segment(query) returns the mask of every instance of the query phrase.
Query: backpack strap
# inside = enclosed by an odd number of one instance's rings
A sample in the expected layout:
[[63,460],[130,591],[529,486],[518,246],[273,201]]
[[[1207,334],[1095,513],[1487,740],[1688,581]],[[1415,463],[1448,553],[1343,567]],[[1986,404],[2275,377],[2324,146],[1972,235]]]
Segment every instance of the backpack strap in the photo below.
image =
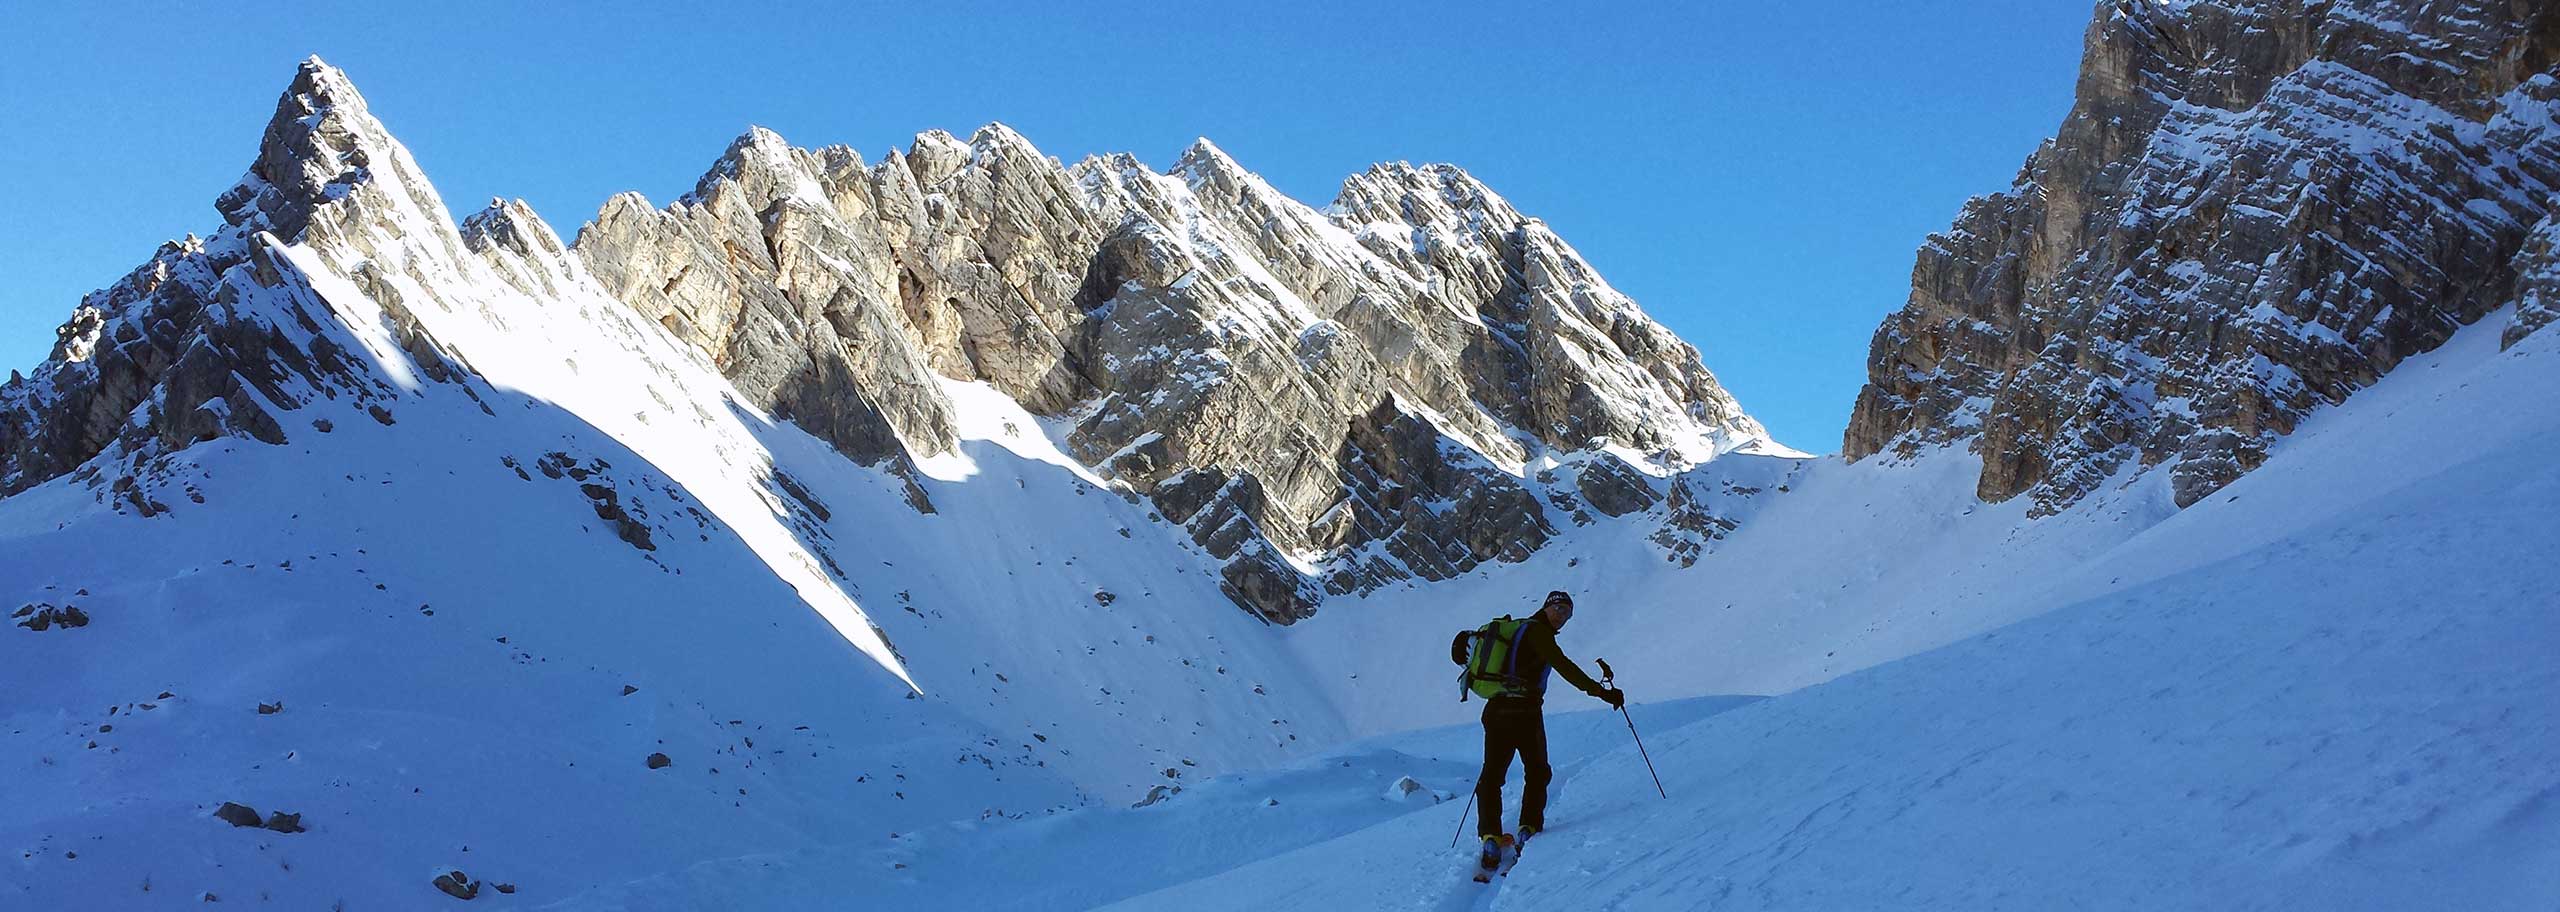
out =
[[1479,667],[1489,661],[1489,647],[1497,621],[1488,623],[1472,630],[1461,631],[1452,641],[1452,657],[1461,667],[1458,682],[1462,703],[1467,701],[1472,694],[1475,681],[1488,673]]
[[1500,620],[1494,620],[1480,627],[1472,634],[1475,640],[1469,663],[1469,672],[1473,675],[1481,676],[1493,674],[1492,670],[1489,666],[1492,657],[1490,646],[1496,639]]
[[1517,681],[1516,671],[1521,642],[1530,623],[1527,619],[1516,622],[1506,656],[1505,668],[1503,673],[1505,677]]

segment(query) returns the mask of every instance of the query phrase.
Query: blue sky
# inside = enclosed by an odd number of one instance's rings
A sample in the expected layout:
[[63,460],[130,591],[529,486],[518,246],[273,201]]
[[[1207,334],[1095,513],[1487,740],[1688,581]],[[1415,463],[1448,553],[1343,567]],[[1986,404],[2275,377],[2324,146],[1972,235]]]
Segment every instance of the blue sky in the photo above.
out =
[[2002,189],[2067,110],[2090,3],[2080,0],[1733,2],[1607,6],[1565,3],[1261,4],[1094,8],[943,1],[836,7],[785,5],[750,11],[712,4],[439,4],[437,10],[392,11],[379,4],[34,4],[18,6],[0,39],[0,173],[9,176],[0,234],[0,370],[37,364],[79,294],[115,281],[163,240],[220,224],[211,201],[242,173],[296,61],[313,52],[344,68],[452,204],[469,212],[491,196],[522,197],[567,235],[614,192],[635,188],[661,203],[684,191],[745,125],[762,123],[802,146],[843,142],[874,158],[928,127],[960,132],[1001,119],[1056,157],[1126,150],[1161,168],[1202,134],[1297,198],[1322,206],[1346,176],[1377,160],[1450,161],[1466,167],[1573,243],[1618,287],[1703,351],[1706,364],[1786,443],[1818,452],[1837,449],[1874,326],[1905,300],[1914,250],[1970,196]]

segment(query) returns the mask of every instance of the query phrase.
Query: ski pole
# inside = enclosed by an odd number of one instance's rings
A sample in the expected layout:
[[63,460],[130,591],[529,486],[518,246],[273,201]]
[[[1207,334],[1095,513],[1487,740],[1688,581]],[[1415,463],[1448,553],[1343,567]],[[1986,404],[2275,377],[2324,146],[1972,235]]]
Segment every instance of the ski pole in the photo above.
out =
[[1459,836],[1463,834],[1465,824],[1471,814],[1472,806],[1476,799],[1474,794],[1471,790],[1465,809],[1462,812],[1462,816],[1457,829],[1453,834],[1450,846],[1453,850],[1458,843]]
[[[1667,801],[1667,793],[1664,789],[1637,732],[1630,715],[1622,704],[1619,708],[1650,775],[1657,786],[1658,793]],[[1602,670],[1604,687],[1614,687],[1614,672],[1603,658],[1594,660]]]

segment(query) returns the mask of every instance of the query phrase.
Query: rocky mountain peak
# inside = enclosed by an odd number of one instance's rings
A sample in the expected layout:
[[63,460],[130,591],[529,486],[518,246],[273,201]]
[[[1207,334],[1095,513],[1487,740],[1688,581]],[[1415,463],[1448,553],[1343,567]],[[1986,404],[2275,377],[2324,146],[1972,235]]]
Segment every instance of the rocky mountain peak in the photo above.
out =
[[696,183],[695,189],[680,202],[713,209],[732,203],[759,214],[778,202],[787,200],[812,209],[831,209],[834,203],[819,178],[825,169],[819,154],[793,147],[777,133],[761,126],[752,126],[735,138]]
[[459,229],[466,244],[476,252],[493,247],[502,248],[521,256],[558,257],[566,253],[566,246],[546,223],[541,220],[522,199],[492,198],[482,210],[465,218]]
[[1418,227],[1436,228],[1449,237],[1481,240],[1510,230],[1527,220],[1516,208],[1462,168],[1451,164],[1413,165],[1402,161],[1378,164],[1346,180],[1332,207],[1337,216],[1352,223],[1402,223]]
[[991,121],[971,133],[968,144],[973,153],[980,156],[1002,154],[1034,159],[1046,158],[1029,139],[1010,126],[999,121]]
[[976,152],[971,144],[939,128],[918,133],[913,138],[904,159],[917,185],[931,187],[944,183],[967,166]]
[[343,72],[314,56],[302,62],[269,123],[247,176],[217,202],[228,223],[266,230],[288,239],[299,236],[315,207],[346,195],[352,187],[371,179],[373,168],[388,161],[389,135],[370,112],[364,99]]
[[[459,381],[465,374],[422,329],[411,308],[468,281],[476,260],[443,204],[403,148],[377,120],[345,74],[315,57],[304,61],[281,98],[246,175],[216,201],[226,225],[210,237],[172,242],[119,282],[86,296],[62,329],[53,357],[0,394],[0,495],[78,470],[84,483],[113,491],[110,503],[149,516],[168,509],[141,480],[163,457],[225,435],[279,445],[289,440],[284,417],[316,399],[368,410],[387,425],[404,383]],[[567,268],[558,239],[518,204],[483,216],[480,240],[549,247],[554,269]],[[343,283],[334,299],[318,291],[315,271]]]
[[1179,155],[1169,174],[1194,177],[1242,175],[1248,173],[1234,158],[1206,137],[1198,137]]

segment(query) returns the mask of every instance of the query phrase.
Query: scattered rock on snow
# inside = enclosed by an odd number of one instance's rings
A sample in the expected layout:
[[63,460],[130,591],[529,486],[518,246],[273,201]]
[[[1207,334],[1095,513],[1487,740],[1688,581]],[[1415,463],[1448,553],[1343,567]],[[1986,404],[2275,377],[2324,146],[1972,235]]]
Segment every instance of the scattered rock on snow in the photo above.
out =
[[471,880],[465,873],[458,870],[451,870],[436,876],[432,882],[437,889],[458,899],[469,900],[476,898],[481,886],[479,882]]
[[266,829],[281,833],[302,833],[305,829],[300,822],[302,816],[298,813],[289,813],[278,811],[270,814],[263,825]]
[[264,824],[255,808],[232,802],[224,802],[213,815],[217,818],[230,823],[236,827],[258,827]]
[[1180,785],[1166,784],[1159,784],[1150,787],[1144,797],[1132,805],[1133,808],[1143,808],[1163,802],[1180,793],[1182,789]]
[[647,766],[651,769],[660,769],[671,765],[671,760],[665,753],[660,752],[650,754],[647,759]]
[[257,704],[257,712],[261,715],[268,715],[275,714],[281,711],[282,707],[281,700],[274,703],[261,702]]
[[90,618],[83,610],[75,606],[65,606],[58,608],[40,603],[20,609],[16,616],[24,616],[30,614],[29,608],[33,608],[32,615],[19,622],[18,626],[40,632],[56,626],[67,629],[87,626]]

